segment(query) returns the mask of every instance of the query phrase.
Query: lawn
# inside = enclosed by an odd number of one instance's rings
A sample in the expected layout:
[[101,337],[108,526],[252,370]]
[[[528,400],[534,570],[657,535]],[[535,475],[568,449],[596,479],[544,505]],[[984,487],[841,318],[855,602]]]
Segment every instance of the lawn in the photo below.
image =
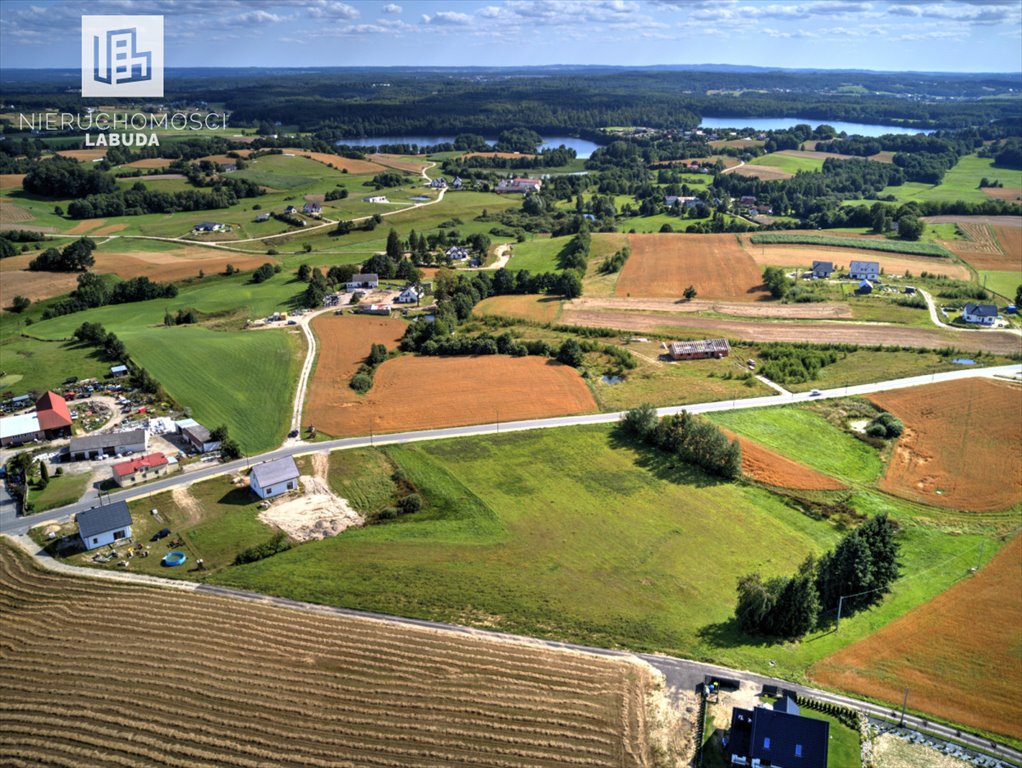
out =
[[818,171],[822,169],[824,160],[820,158],[791,156],[775,153],[771,153],[753,159],[748,164],[774,167],[793,174],[799,171]]
[[881,194],[893,194],[899,202],[920,201],[949,201],[984,202],[989,199],[978,186],[981,178],[986,177],[991,180],[999,179],[1005,187],[1014,188],[1022,187],[1022,171],[993,167],[993,160],[989,158],[980,158],[974,155],[969,155],[961,157],[957,164],[946,173],[940,185],[933,185],[914,182],[908,182],[901,186],[886,187]]
[[34,513],[63,506],[78,501],[85,492],[88,486],[88,482],[91,476],[89,472],[77,474],[65,474],[58,476],[51,476],[47,487],[40,491],[33,487],[29,494],[29,501],[34,505]]
[[5,375],[1,378],[3,391],[14,391],[18,394],[29,392],[42,393],[48,389],[54,389],[70,376],[75,376],[81,379],[96,377],[101,378],[109,372],[110,363],[103,361],[93,349],[61,341],[43,341],[6,333],[1,342],[3,347],[0,366]]
[[982,270],[978,272],[980,284],[1009,302],[1014,302],[1017,289],[1022,283],[1022,271],[994,271]]

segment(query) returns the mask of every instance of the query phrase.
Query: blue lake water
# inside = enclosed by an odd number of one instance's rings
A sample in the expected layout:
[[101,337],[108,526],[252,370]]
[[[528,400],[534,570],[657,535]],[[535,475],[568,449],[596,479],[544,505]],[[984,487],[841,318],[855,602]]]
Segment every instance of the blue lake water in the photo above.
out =
[[789,128],[797,124],[807,124],[813,127],[823,124],[831,125],[838,132],[874,137],[886,134],[902,134],[931,133],[933,131],[899,126],[889,126],[796,117],[770,118],[730,117],[703,117],[699,127],[706,129],[737,128],[752,128],[758,130],[775,130]]
[[[429,146],[441,143],[454,143],[455,136],[387,136],[381,137],[352,138],[340,140],[336,143],[362,147],[389,144],[416,144],[422,146]],[[539,145],[539,149],[556,148],[563,145],[575,150],[579,159],[588,159],[599,145],[591,141],[570,137],[544,137],[544,142]],[[496,139],[487,139],[489,144],[494,144]]]

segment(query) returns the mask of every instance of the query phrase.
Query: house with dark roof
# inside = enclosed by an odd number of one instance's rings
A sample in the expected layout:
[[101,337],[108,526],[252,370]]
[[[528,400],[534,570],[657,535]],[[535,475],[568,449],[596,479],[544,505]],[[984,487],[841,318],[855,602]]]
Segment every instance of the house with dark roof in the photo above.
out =
[[122,455],[137,452],[144,452],[148,444],[148,432],[142,428],[124,432],[84,436],[70,439],[69,454],[71,460],[86,460],[94,458],[100,458],[106,455]]
[[347,291],[371,289],[377,288],[379,284],[379,278],[377,273],[366,273],[364,274],[354,274],[346,284]]
[[673,342],[668,345],[668,352],[673,360],[684,360],[728,357],[731,347],[726,339],[708,339],[710,340],[687,341],[683,342],[679,341]]
[[826,279],[830,277],[834,270],[833,262],[829,261],[814,261],[812,263],[812,277],[815,279]]
[[873,261],[863,261],[851,260],[848,273],[851,279],[868,280],[874,282],[878,280],[880,273],[880,263]]
[[299,471],[292,457],[287,457],[260,464],[253,468],[250,474],[250,487],[259,497],[264,499],[279,495],[298,488]]
[[201,222],[193,228],[195,232],[223,232],[227,231],[227,225],[223,223],[213,222]]
[[996,305],[990,304],[985,304],[967,303],[963,309],[962,318],[965,322],[983,325],[993,325],[997,318],[998,312]]
[[748,766],[771,766],[775,768],[827,768],[829,737],[829,725],[828,721],[802,716],[795,701],[785,695],[770,707],[758,706],[750,710],[737,707],[733,709],[730,731],[726,745],[726,751],[731,765]]
[[36,409],[40,427],[44,432],[46,437],[50,439],[68,436],[72,425],[72,419],[65,399],[52,391],[48,391],[36,401]]
[[317,202],[310,201],[305,203],[303,207],[303,213],[315,217],[319,217],[321,214],[321,205]]
[[185,426],[180,429],[181,436],[189,443],[192,448],[201,453],[205,453],[220,449],[220,441],[214,440],[211,436],[210,430],[201,424],[196,423],[193,425]]
[[127,503],[124,500],[78,513],[76,519],[79,530],[79,535],[85,548],[89,550],[119,541],[130,539],[132,535],[131,527],[132,521]]
[[860,282],[855,292],[858,295],[867,295],[872,293],[874,285],[868,280],[864,279],[860,281]]

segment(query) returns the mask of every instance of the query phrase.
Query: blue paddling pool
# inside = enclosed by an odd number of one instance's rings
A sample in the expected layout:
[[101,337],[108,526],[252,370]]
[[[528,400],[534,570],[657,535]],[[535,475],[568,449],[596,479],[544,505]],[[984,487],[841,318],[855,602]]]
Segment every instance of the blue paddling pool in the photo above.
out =
[[177,551],[170,552],[162,558],[162,565],[169,567],[179,566],[185,562],[187,558],[185,553]]

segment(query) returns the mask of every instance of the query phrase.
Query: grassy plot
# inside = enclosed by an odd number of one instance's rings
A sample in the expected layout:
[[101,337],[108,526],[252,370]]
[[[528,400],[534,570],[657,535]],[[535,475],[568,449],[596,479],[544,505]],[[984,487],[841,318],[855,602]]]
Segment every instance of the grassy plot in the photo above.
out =
[[51,477],[45,489],[39,490],[31,489],[29,495],[29,500],[34,506],[34,511],[38,512],[63,506],[78,501],[87,489],[91,474],[86,472],[79,474],[66,474]]
[[95,350],[72,343],[57,341],[43,341],[6,333],[0,340],[3,346],[0,367],[5,372],[3,390],[17,390],[18,394],[31,391],[40,393],[56,387],[70,376],[75,376],[81,379],[105,376],[109,371],[110,363],[103,361]]
[[947,172],[939,186],[915,182],[908,182],[903,185],[887,187],[883,190],[882,195],[893,194],[899,202],[920,201],[949,201],[984,202],[989,199],[979,187],[980,178],[986,177],[991,180],[998,179],[1008,188],[1022,188],[1022,171],[994,167],[992,159],[969,155],[960,158],[957,164]]
[[978,272],[980,284],[990,291],[999,295],[1001,299],[1010,302],[1014,302],[1017,289],[1022,283],[1022,272],[1018,271],[994,270],[982,270]]
[[823,166],[823,158],[795,156],[778,153],[770,153],[749,161],[748,165],[759,165],[777,168],[794,174],[800,171],[820,171]]

